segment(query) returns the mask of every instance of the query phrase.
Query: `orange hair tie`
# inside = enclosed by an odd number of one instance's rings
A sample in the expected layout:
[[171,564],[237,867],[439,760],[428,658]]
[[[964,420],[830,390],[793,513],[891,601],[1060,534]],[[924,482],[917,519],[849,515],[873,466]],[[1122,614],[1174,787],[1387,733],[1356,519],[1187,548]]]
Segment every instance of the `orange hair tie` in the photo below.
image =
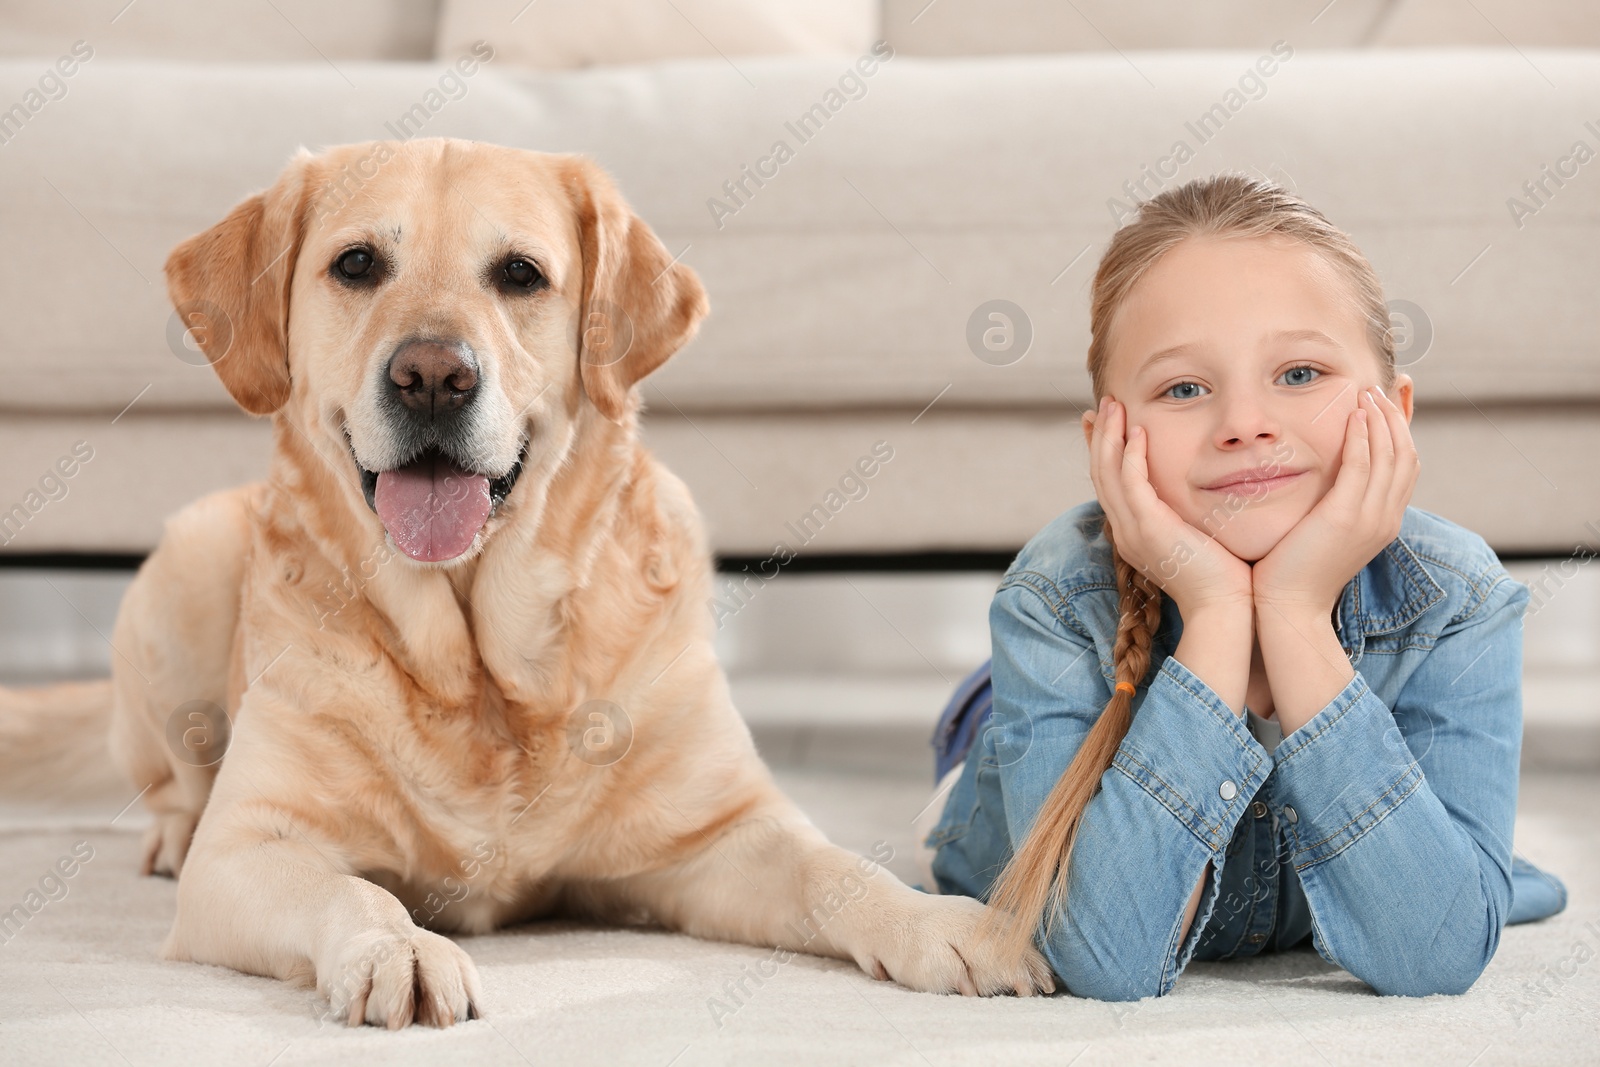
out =
[[1134,684],[1125,681],[1116,683],[1115,690],[1118,692],[1125,692],[1131,695],[1135,694],[1136,690]]

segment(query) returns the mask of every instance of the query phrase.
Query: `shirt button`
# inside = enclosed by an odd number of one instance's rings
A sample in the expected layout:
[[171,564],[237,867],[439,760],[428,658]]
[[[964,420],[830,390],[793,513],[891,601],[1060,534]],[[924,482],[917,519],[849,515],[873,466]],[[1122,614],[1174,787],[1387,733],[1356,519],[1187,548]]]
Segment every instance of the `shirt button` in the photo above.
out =
[[1230,780],[1224,780],[1221,784],[1219,790],[1220,796],[1225,800],[1232,800],[1237,794],[1237,788],[1234,782]]
[[1292,824],[1298,823],[1298,816],[1295,810],[1292,806],[1285,806],[1284,811],[1285,818]]
[[1266,936],[1264,933],[1257,932],[1249,935],[1247,941],[1252,944],[1260,944],[1265,940]]
[[1268,813],[1268,809],[1264,802],[1256,801],[1252,805],[1252,814],[1257,818],[1265,817]]

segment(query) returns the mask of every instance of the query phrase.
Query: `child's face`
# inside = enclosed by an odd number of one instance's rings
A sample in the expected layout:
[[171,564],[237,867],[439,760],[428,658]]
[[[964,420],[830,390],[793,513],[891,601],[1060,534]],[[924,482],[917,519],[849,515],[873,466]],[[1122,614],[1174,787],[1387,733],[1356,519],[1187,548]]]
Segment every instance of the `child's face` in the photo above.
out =
[[[1362,389],[1379,387],[1380,366],[1344,281],[1320,254],[1293,238],[1187,238],[1170,250],[1135,284],[1115,317],[1105,383],[1107,392],[1127,408],[1127,427],[1143,426],[1148,434],[1149,479],[1157,495],[1191,525],[1211,535],[1234,555],[1251,563],[1263,557],[1330,490],[1340,466],[1346,425]],[[1388,393],[1409,421],[1412,413],[1412,382],[1402,373]],[[1092,429],[1093,413],[1084,416],[1086,437]],[[1181,344],[1187,347],[1171,355],[1159,355]]]

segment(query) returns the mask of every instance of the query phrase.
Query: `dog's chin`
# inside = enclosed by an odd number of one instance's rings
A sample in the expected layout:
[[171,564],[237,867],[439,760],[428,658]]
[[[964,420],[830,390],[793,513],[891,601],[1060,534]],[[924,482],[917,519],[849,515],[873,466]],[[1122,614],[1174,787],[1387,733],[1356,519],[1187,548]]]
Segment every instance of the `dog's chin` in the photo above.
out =
[[460,465],[435,446],[428,448],[405,463],[384,471],[372,471],[360,464],[347,430],[345,436],[367,505],[379,519],[392,546],[404,557],[417,564],[446,567],[469,560],[481,550],[489,535],[491,521],[509,497],[521,473],[528,449],[527,438],[510,470],[495,477]]

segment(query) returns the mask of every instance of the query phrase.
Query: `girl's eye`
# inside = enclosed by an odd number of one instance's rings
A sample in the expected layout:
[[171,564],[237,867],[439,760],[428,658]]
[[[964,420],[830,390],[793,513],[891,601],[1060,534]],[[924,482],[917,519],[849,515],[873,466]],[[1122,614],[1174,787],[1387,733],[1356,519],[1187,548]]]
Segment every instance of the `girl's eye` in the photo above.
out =
[[1163,395],[1174,399],[1185,400],[1197,398],[1204,388],[1197,383],[1191,382],[1181,382],[1167,389]]
[[1308,366],[1301,366],[1288,369],[1280,378],[1290,385],[1301,385],[1308,384],[1321,374],[1316,369]]

